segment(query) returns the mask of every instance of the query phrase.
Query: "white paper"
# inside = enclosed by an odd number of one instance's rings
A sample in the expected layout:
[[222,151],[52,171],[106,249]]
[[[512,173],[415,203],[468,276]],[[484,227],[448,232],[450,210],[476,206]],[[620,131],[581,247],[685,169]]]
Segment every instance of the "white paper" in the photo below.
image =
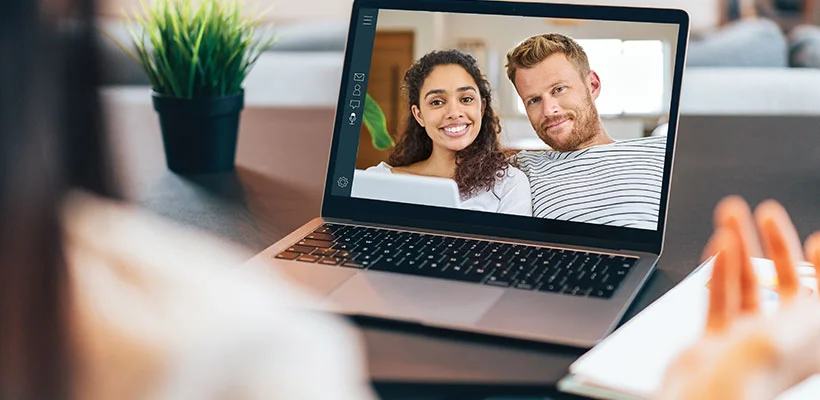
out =
[[[621,327],[571,365],[570,372],[573,376],[573,385],[580,384],[590,389],[599,388],[633,398],[650,399],[661,387],[667,366],[676,358],[679,353],[694,343],[703,333],[708,304],[708,283],[711,273],[711,260],[700,267],[691,275]],[[777,400],[820,399],[820,374],[807,380],[780,396]],[[754,259],[754,266],[763,287],[772,282],[776,276],[772,261],[765,259]],[[771,311],[778,305],[776,292],[767,289],[762,292],[762,306],[765,311]],[[807,285],[814,287],[813,268],[809,266],[800,266],[799,271],[802,281]]]

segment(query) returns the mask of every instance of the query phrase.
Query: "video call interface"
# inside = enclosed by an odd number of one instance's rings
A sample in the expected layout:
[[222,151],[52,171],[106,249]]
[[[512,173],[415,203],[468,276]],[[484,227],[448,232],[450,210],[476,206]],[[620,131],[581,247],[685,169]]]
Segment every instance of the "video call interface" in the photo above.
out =
[[671,24],[391,10],[363,10],[359,17],[350,74],[343,98],[341,139],[332,194],[394,202],[651,230],[657,230],[666,152],[666,137],[679,26]]

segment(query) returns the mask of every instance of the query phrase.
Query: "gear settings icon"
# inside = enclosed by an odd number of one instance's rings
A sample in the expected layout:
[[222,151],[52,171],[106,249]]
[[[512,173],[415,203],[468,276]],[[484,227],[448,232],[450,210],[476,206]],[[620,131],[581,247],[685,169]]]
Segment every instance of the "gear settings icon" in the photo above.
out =
[[337,185],[341,188],[345,188],[348,186],[349,182],[349,180],[345,177],[339,177],[337,181]]

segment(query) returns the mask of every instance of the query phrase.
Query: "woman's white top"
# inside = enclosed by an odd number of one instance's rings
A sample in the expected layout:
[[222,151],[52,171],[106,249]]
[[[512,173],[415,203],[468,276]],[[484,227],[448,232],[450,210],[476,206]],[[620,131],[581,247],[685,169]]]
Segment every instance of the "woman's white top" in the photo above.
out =
[[[498,180],[494,188],[477,194],[469,198],[462,198],[460,208],[471,210],[528,216],[532,216],[532,201],[530,187],[528,179],[524,173],[513,166],[509,166],[502,178]],[[382,162],[366,170],[370,171],[392,173],[392,166]]]

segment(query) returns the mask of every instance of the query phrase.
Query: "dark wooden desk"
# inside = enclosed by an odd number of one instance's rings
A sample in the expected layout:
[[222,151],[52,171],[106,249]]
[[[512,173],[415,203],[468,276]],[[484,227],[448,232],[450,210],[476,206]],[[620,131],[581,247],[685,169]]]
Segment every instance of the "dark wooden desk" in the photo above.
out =
[[[243,245],[256,253],[318,214],[334,111],[326,109],[292,109],[248,108],[243,112],[236,173],[185,178],[166,171],[157,119],[147,102],[114,106],[108,116],[123,186],[128,197],[153,211]],[[665,248],[659,267],[627,316],[631,317],[678,282],[696,266],[702,247],[711,231],[711,212],[717,201],[726,194],[741,194],[754,204],[771,197],[780,200],[791,212],[801,237],[820,227],[820,127],[820,117],[684,117],[681,122],[673,179]],[[361,321],[371,375],[381,394],[402,393],[517,394],[555,395],[553,386],[567,371],[569,364],[583,352],[576,349],[408,327],[397,323]]]

